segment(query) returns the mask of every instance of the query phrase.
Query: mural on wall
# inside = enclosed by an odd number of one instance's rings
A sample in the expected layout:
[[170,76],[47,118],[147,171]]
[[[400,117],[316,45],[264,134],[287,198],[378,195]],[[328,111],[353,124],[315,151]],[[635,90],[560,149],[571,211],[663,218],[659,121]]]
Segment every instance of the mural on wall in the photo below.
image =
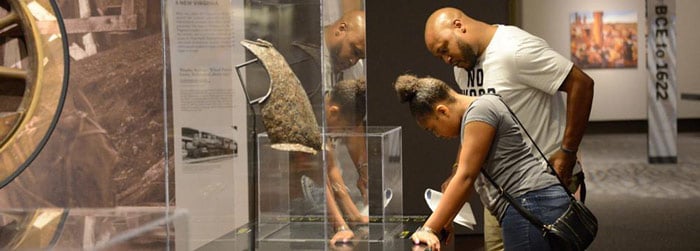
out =
[[[79,1],[57,0],[56,4],[65,23],[70,61],[70,76],[64,105],[54,130],[42,150],[24,172],[0,190],[0,208],[87,207],[143,206],[165,206],[165,161],[172,169],[172,155],[165,156],[163,88],[163,58],[161,24],[161,2],[157,0],[113,0]],[[168,179],[169,192],[174,191],[174,179]],[[174,170],[168,169],[170,176],[174,175]],[[108,22],[103,20],[125,20]]]
[[590,68],[636,68],[638,56],[637,36],[637,15],[636,11],[594,11],[590,12],[575,12],[570,15],[571,60],[579,67],[583,69]]

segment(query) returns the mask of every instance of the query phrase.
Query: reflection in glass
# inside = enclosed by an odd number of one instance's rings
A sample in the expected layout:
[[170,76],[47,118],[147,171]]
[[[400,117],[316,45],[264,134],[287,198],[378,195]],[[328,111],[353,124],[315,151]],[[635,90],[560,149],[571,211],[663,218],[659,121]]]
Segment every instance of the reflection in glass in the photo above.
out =
[[0,212],[0,249],[7,250],[30,250],[45,249],[54,247],[57,238],[60,234],[62,224],[68,210],[58,209],[38,209],[30,211],[20,211]]
[[7,250],[168,250],[172,247],[187,247],[187,238],[174,240],[175,226],[180,231],[187,231],[186,215],[185,211],[153,207],[122,207],[105,209],[80,209],[42,208],[22,210],[0,210],[0,249]]
[[[364,61],[365,55],[365,14],[362,8],[362,1],[340,1],[324,1],[323,12],[324,27],[323,29],[324,89],[326,93],[325,103],[325,121],[328,133],[351,133],[355,135],[338,140],[331,137],[326,138],[326,188],[329,222],[332,229],[330,239],[331,245],[358,239],[368,239],[369,208],[371,204],[368,199],[369,195],[368,150],[366,134],[366,82]],[[349,161],[338,160],[344,154],[349,157]]]
[[[295,249],[314,241],[308,248],[324,248],[331,242],[351,242],[356,247],[371,243],[377,244],[396,228],[390,224],[391,218],[402,215],[400,128],[368,128],[366,120],[366,92],[367,88],[365,64],[366,52],[365,39],[366,35],[364,3],[356,0],[302,1],[250,1],[246,8],[246,38],[250,40],[264,39],[274,45],[301,83],[321,130],[322,154],[313,155],[300,152],[284,152],[272,150],[275,140],[269,131],[258,135],[256,149],[258,216],[257,238],[262,248]],[[246,68],[245,86],[252,97],[265,97],[268,86],[259,83],[275,82],[269,68],[257,70],[254,63]],[[320,8],[320,18],[316,19]],[[304,244],[295,240],[304,240]]]
[[[355,135],[341,138],[328,137],[326,144],[326,170],[328,179],[326,192],[328,196],[328,213],[330,217],[330,222],[335,232],[332,242],[347,240],[355,237],[350,225],[359,226],[369,223],[368,208],[368,168],[365,121],[366,103],[366,83],[362,80],[343,80],[334,85],[331,91],[327,95],[325,103],[326,107],[326,119],[327,131],[331,133],[350,133]],[[344,153],[340,150],[344,148],[351,161],[342,161],[338,158]],[[344,169],[340,164],[344,162],[355,168]],[[360,194],[359,199],[353,199],[352,190]],[[355,184],[356,189],[351,190],[347,183]]]

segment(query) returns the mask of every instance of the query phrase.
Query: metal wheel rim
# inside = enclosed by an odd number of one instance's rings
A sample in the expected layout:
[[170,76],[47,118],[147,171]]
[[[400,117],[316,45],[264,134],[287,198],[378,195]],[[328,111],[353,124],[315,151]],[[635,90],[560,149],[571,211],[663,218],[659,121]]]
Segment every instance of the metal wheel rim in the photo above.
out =
[[[66,34],[58,8],[53,1],[45,0],[5,0],[10,7],[9,13],[5,16],[0,18],[0,31],[4,31],[11,27],[20,27],[24,40],[24,48],[26,52],[27,62],[22,70],[4,66],[0,72],[0,81],[8,83],[8,78],[23,78],[25,82],[25,92],[15,115],[15,120],[0,133],[0,188],[6,186],[24,170],[34,159],[42,149],[54,128],[62,108],[68,81],[68,59]],[[6,36],[1,32],[0,35]]]

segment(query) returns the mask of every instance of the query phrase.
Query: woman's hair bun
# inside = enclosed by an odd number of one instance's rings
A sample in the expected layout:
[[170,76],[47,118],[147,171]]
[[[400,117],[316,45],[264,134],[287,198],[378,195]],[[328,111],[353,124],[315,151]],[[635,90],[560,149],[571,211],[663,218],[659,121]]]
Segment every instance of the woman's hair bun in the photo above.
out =
[[413,75],[406,74],[398,77],[394,84],[395,90],[399,98],[402,103],[406,102],[410,102],[416,95],[418,87],[418,83],[419,79]]

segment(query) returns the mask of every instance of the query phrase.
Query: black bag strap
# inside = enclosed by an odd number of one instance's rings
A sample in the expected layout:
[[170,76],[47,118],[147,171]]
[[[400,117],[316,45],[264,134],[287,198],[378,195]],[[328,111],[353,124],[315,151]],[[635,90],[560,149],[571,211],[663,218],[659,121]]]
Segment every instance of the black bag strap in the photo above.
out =
[[481,169],[482,174],[499,190],[500,195],[506,199],[520,214],[534,225],[541,228],[546,229],[545,224],[540,220],[533,215],[526,209],[516,202],[514,198],[508,193],[499,185],[486,173],[484,169]]
[[535,141],[528,132],[525,127],[512,110],[503,100],[501,96],[496,94],[499,98],[499,99],[505,106],[511,114],[513,118],[518,124],[540,154],[545,162],[546,162],[547,166],[555,177],[556,177],[559,182],[559,183],[565,190],[570,197],[575,200],[572,193],[557,174],[556,170],[553,167]]
[[[504,188],[497,184],[489,174],[483,169],[481,169],[481,173],[489,180],[489,182],[499,190],[500,195],[504,197],[520,214],[534,225],[541,228],[543,232],[548,229],[546,225],[518,203],[508,192],[506,192]],[[555,177],[559,180],[559,184],[563,187],[572,200],[576,200],[575,199],[567,187],[563,183],[561,179],[556,175],[556,172],[553,167],[544,154],[530,135],[525,128],[518,118],[508,105],[503,101],[501,96],[497,94],[493,94],[498,96],[500,101],[504,104],[511,114],[513,118],[525,133],[538,151],[542,156],[547,165],[552,172]]]

